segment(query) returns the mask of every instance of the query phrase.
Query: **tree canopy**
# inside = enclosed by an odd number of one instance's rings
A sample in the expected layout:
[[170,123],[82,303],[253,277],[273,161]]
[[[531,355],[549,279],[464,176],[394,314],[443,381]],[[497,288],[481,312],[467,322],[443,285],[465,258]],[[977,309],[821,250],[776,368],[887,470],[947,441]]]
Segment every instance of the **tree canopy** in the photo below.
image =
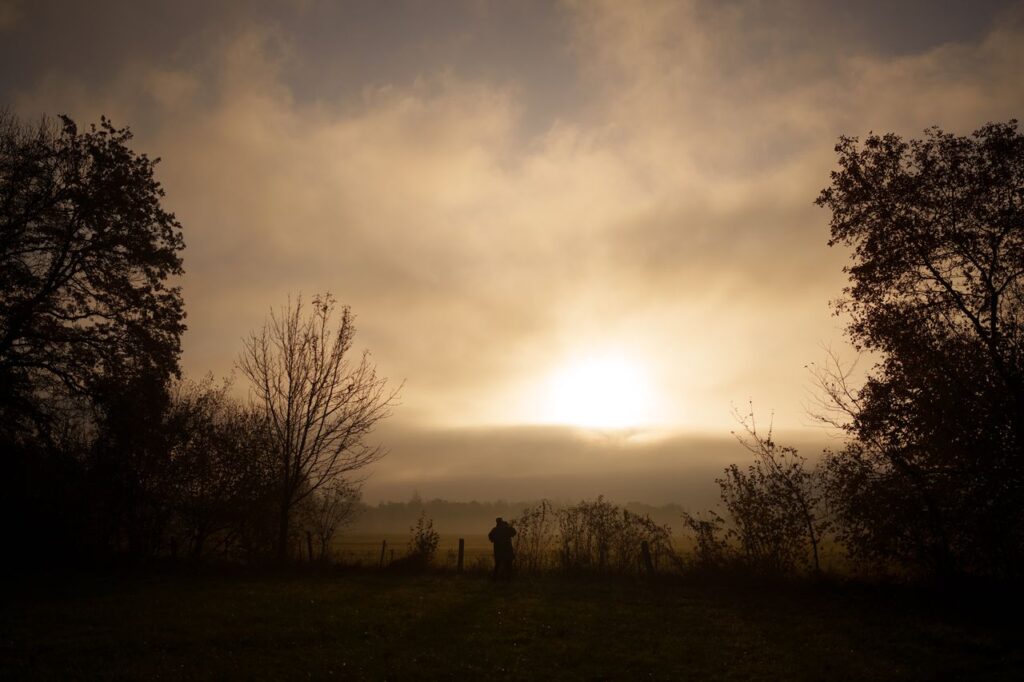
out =
[[905,140],[896,134],[870,135],[863,142],[844,136],[836,147],[840,166],[816,202],[832,211],[830,244],[852,249],[852,264],[845,269],[851,280],[835,310],[849,317],[848,334],[857,346],[878,353],[881,358],[864,387],[854,394],[838,391],[852,418],[847,426],[856,442],[832,459],[833,479],[846,541],[856,553],[878,559],[895,559],[939,571],[1006,572],[1014,569],[1022,549],[1021,521],[1024,481],[1024,138],[1015,121],[987,124],[969,136],[958,136],[933,128],[921,139]]
[[60,395],[99,396],[144,374],[165,377],[177,374],[184,314],[181,293],[167,281],[183,272],[180,252],[184,247],[180,223],[160,205],[164,192],[152,173],[157,161],[128,148],[132,135],[127,128],[116,128],[106,119],[83,133],[69,117],[61,117],[59,125],[46,119],[33,129],[7,114],[0,114],[0,408],[7,429],[41,425],[49,413],[47,400]]

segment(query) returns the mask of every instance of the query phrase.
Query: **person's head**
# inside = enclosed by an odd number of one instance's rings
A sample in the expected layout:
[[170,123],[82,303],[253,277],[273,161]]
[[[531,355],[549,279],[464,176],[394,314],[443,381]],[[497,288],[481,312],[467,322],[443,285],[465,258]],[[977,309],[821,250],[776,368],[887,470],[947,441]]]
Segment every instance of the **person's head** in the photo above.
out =
[[500,526],[500,525],[504,524],[504,521],[502,517],[497,517],[495,521],[497,523],[495,524]]

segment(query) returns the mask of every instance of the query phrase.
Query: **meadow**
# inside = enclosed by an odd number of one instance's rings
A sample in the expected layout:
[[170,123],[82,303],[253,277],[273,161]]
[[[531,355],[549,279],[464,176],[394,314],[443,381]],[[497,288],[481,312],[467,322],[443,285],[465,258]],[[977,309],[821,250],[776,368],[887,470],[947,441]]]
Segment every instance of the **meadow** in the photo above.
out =
[[[331,558],[339,563],[350,566],[379,567],[381,560],[382,541],[386,543],[384,550],[384,567],[408,554],[409,533],[393,533],[351,533],[340,536],[331,543]],[[458,542],[460,538],[464,540],[464,561],[466,566],[489,564],[492,556],[492,546],[485,534],[440,534],[440,539],[433,563],[438,567],[454,569],[456,565]]]
[[0,675],[5,679],[546,679],[723,679],[849,680],[1020,679],[1024,661],[1018,597],[980,589],[945,592],[921,588],[830,583],[779,583],[715,576],[676,576],[653,579],[551,575],[493,583],[481,571],[459,575],[446,571],[423,573],[334,568],[264,572],[230,569],[183,572],[180,568],[146,575],[47,577],[15,580],[0,617]]

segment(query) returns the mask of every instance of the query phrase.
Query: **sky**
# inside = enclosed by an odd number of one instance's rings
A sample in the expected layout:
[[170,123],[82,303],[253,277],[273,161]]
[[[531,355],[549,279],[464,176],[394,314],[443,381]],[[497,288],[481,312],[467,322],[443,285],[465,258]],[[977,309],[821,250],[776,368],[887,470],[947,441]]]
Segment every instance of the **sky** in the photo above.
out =
[[827,246],[829,215],[812,203],[834,169],[836,137],[890,131],[914,137],[933,124],[963,135],[988,122],[1020,117],[1024,98],[1024,3],[978,1],[545,1],[429,0],[329,2],[325,0],[66,2],[0,0],[0,103],[28,120],[68,113],[81,124],[106,116],[135,132],[134,149],[158,158],[165,202],[183,224],[187,324],[181,365],[188,376],[231,374],[244,336],[291,296],[330,291],[357,314],[357,347],[369,349],[380,373],[402,384],[401,403],[376,435],[391,453],[368,473],[367,500],[423,497],[532,499],[607,495],[655,502],[703,500],[716,471],[745,455],[729,434],[748,402],[787,439],[812,453],[838,442],[807,414],[815,391],[807,365],[822,361],[828,348],[853,361],[829,302],[841,297],[848,253]]

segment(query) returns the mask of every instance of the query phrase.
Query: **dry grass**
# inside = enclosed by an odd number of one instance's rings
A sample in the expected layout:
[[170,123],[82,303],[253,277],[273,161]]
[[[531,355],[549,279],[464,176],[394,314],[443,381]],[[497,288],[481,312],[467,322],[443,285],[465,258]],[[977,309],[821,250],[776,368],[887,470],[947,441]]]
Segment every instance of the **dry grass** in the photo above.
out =
[[34,580],[15,586],[17,597],[5,605],[0,622],[0,676],[6,679],[415,679],[739,679],[833,680],[938,679],[1018,679],[1023,666],[1021,627],[1014,619],[1017,611],[1005,595],[959,593],[956,599],[932,592],[843,586],[760,584],[725,579],[699,580],[571,579],[553,576],[496,584],[479,575],[414,575],[350,570],[315,573],[204,575],[177,574],[119,579]]

